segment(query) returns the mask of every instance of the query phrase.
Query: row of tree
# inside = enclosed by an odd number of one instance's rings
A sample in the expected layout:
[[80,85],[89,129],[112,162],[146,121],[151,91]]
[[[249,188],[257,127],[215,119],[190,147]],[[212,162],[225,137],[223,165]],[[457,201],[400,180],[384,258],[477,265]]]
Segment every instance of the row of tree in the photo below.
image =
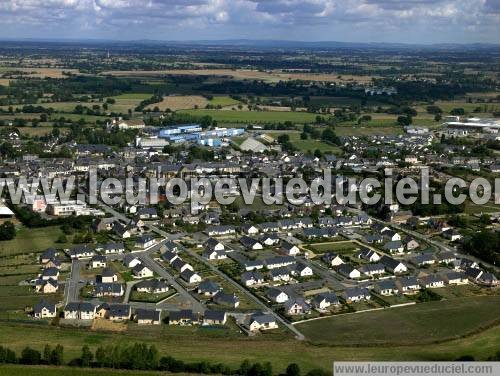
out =
[[[107,368],[133,370],[151,370],[178,373],[216,374],[250,376],[270,376],[274,375],[272,366],[270,362],[258,363],[252,363],[248,360],[244,360],[238,368],[234,369],[221,363],[197,362],[189,363],[178,360],[170,356],[161,356],[155,346],[141,343],[126,345],[111,345],[98,347],[93,353],[88,345],[82,346],[81,355],[77,358],[73,359],[67,363],[68,366],[81,367]],[[19,357],[14,351],[6,347],[0,346],[0,364],[51,365],[59,366],[64,365],[64,347],[58,344],[55,346],[45,345],[43,353],[28,346],[23,349]],[[291,363],[285,370],[284,376],[301,376],[300,367],[295,363]],[[328,373],[320,369],[314,369],[306,374],[306,376],[324,376]]]

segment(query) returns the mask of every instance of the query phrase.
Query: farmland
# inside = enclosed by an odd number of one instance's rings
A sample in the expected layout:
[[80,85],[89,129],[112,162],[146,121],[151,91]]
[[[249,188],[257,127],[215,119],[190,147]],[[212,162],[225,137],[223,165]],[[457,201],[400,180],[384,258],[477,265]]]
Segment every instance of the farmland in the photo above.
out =
[[[335,345],[359,345],[362,337],[362,343],[368,345],[411,345],[453,339],[498,323],[498,309],[500,305],[500,296],[480,296],[419,304],[411,306],[380,311],[333,317],[321,320],[312,321],[297,325],[312,342]],[[441,320],[444,316],[447,320]]]
[[[67,359],[79,356],[82,344],[86,344],[93,348],[101,345],[127,343],[138,341],[156,345],[162,355],[169,355],[184,361],[198,361],[221,362],[236,368],[244,358],[253,361],[271,361],[275,370],[283,370],[290,362],[296,362],[305,370],[319,367],[330,369],[332,360],[434,360],[455,359],[464,355],[470,355],[483,360],[495,353],[500,345],[500,327],[496,326],[477,334],[440,343],[431,343],[424,346],[417,344],[410,345],[356,346],[354,352],[352,346],[340,345],[332,347],[326,346],[313,346],[306,342],[291,342],[278,337],[264,335],[253,340],[245,338],[234,338],[228,339],[202,335],[198,332],[196,336],[186,335],[191,329],[187,328],[171,331],[169,327],[158,331],[150,331],[147,337],[126,332],[121,333],[89,332],[83,330],[59,328],[42,325],[31,325],[15,323],[9,324],[0,322],[0,338],[9,338],[8,346],[19,352],[27,343],[22,333],[30,332],[30,345],[41,350],[46,342],[63,344]],[[192,352],[193,346],[204,349],[204,352]],[[435,310],[433,318],[439,317],[439,311]],[[239,348],[238,352],[233,351],[235,347]],[[301,357],[296,356],[300,353]]]
[[52,247],[56,245],[56,241],[62,232],[58,226],[54,226],[41,228],[28,229],[22,225],[17,231],[16,239],[0,242],[0,254],[4,256],[20,254],[32,252],[40,252],[49,247]]
[[317,115],[304,112],[287,112],[265,111],[248,111],[226,110],[190,110],[188,111],[181,111],[179,112],[197,116],[210,116],[215,120],[222,123],[226,122],[235,123],[280,123],[288,121],[299,123],[314,123]]

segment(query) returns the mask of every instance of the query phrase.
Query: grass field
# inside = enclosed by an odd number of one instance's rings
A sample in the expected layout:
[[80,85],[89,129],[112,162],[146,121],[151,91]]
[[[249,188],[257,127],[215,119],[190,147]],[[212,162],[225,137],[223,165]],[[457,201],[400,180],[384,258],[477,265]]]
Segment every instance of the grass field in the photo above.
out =
[[[306,140],[301,140],[299,132],[287,132],[290,138],[290,142],[301,152],[306,152],[310,151],[312,154],[317,149],[324,153],[340,154],[342,153],[341,149],[337,146],[326,143],[319,140],[308,139]],[[284,133],[278,133],[268,132],[267,134],[276,139],[280,135]]]
[[118,100],[137,100],[141,101],[149,98],[153,95],[152,94],[144,93],[127,93],[112,97],[113,99]]
[[341,125],[335,127],[335,131],[338,136],[363,136],[386,135],[399,135],[403,133],[403,128],[396,126],[389,126],[383,127],[379,126],[375,127],[363,126],[349,126]]
[[238,105],[240,102],[228,96],[214,96],[208,103],[214,106],[222,106],[222,107]]
[[199,95],[183,96],[167,96],[163,98],[162,102],[149,105],[147,108],[150,109],[157,107],[162,111],[164,111],[167,109],[174,111],[185,109],[203,108],[210,102],[204,97]]
[[303,112],[288,112],[266,111],[248,111],[226,110],[184,110],[179,113],[186,113],[195,116],[210,116],[215,120],[219,122],[229,122],[234,123],[238,122],[247,123],[282,123],[286,121],[290,121],[294,123],[311,123],[315,121],[317,115],[315,114]]
[[[297,362],[303,371],[319,367],[330,370],[332,360],[452,360],[464,355],[471,355],[481,361],[496,353],[500,347],[500,326],[493,327],[481,333],[437,344],[397,346],[317,346],[283,337],[277,338],[269,333],[253,338],[217,338],[200,335],[192,336],[181,336],[177,330],[169,334],[168,328],[164,331],[157,330],[149,332],[147,336],[125,333],[92,332],[84,330],[8,322],[0,322],[0,342],[19,352],[27,344],[41,351],[46,343],[61,343],[64,347],[65,359],[69,360],[80,355],[81,347],[86,343],[93,351],[99,345],[141,342],[157,345],[161,355],[169,355],[185,361],[199,361],[220,362],[237,368],[243,359],[262,362],[270,360],[276,373],[282,372],[289,363]],[[440,312],[436,310],[434,318],[436,322],[442,322]],[[334,337],[349,327],[344,327],[341,332],[335,332]],[[358,320],[362,317],[357,313]]]
[[11,255],[33,252],[39,252],[45,250],[46,248],[55,246],[60,247],[65,246],[61,244],[56,245],[56,239],[63,233],[58,226],[54,226],[39,228],[27,228],[23,226],[18,229],[16,236],[13,240],[5,241],[0,241],[0,256]]
[[174,70],[142,71],[107,71],[100,73],[103,75],[126,76],[158,76],[170,74],[171,75],[186,75],[209,76],[219,76],[232,77],[236,79],[261,80],[269,82],[275,82],[291,80],[305,80],[316,81],[339,82],[370,82],[374,76],[366,76],[340,75],[333,73],[329,74],[301,73],[294,73],[282,72],[277,70],[272,72],[264,71],[241,69],[178,69]]
[[411,306],[345,316],[338,316],[296,325],[312,342],[335,345],[385,345],[389,344],[410,345],[457,338],[471,332],[499,321],[500,296],[489,296],[469,297],[444,301],[438,301],[420,304]]
[[311,250],[315,253],[321,254],[327,252],[334,252],[342,254],[343,253],[349,253],[361,247],[359,245],[353,242],[347,241],[343,241],[341,242],[335,242],[321,243],[309,245],[306,247]]
[[[86,369],[81,368],[69,367],[39,366],[13,365],[0,365],[0,376],[16,376],[21,374],[24,376],[65,376],[69,375],[76,376],[127,376],[125,375],[152,376],[167,375],[171,373],[147,371],[127,371],[123,370],[101,369],[90,368]],[[177,373],[174,375],[183,376],[189,375],[185,373]]]

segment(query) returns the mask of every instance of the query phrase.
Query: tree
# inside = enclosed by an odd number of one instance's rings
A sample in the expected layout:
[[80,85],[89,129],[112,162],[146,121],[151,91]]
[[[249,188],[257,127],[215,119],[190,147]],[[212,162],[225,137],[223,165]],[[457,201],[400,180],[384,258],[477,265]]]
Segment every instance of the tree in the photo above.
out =
[[308,138],[308,134],[306,132],[302,132],[300,136],[301,139],[303,140],[307,140]]
[[321,139],[324,141],[330,142],[337,145],[340,144],[340,140],[339,139],[332,128],[326,128],[322,133],[321,135]]
[[300,367],[295,363],[290,363],[286,369],[286,376],[300,376]]
[[41,354],[40,352],[29,347],[25,347],[22,351],[21,354],[20,363],[22,364],[35,365],[39,365],[41,362]]
[[397,122],[398,124],[403,126],[407,126],[411,124],[412,123],[412,119],[411,116],[405,115],[400,115],[399,117],[398,115]]
[[51,352],[50,356],[50,360],[49,364],[58,366],[63,364],[63,350],[64,350],[62,345],[58,344]]
[[427,106],[426,109],[427,113],[432,114],[436,114],[434,115],[441,114],[443,112],[441,108],[435,105],[429,105],[431,106]]
[[93,360],[93,353],[92,353],[87,345],[84,345],[82,348],[81,362],[81,366],[84,367],[89,367],[91,364]]
[[452,115],[457,116],[465,115],[465,110],[462,108],[455,108],[450,111],[451,116]]
[[0,240],[11,240],[15,237],[16,233],[14,224],[12,222],[8,221],[1,225],[0,226]]

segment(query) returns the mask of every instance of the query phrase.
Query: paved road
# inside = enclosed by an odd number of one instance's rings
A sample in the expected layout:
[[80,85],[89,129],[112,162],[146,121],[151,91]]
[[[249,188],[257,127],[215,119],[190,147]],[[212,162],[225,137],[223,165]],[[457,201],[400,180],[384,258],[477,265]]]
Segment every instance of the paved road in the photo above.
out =
[[[193,251],[186,249],[186,252],[204,264],[217,274],[244,294],[253,301],[266,312],[271,314],[283,325],[295,334],[297,339],[302,340],[306,337],[292,325],[272,310],[257,297],[249,291],[245,289],[235,281],[206,260]],[[165,269],[154,261],[149,254],[141,254],[141,260],[143,256],[144,258],[145,265],[150,267],[162,277],[164,273],[166,279],[177,289],[176,285],[181,287],[166,271]],[[149,230],[170,240],[174,240],[172,234],[166,232],[151,224],[144,224]],[[106,211],[122,221],[129,221],[127,217],[108,206],[102,203],[98,204]],[[187,298],[187,294],[193,301],[194,299],[185,289],[181,288],[178,292]],[[198,309],[202,312],[204,312],[204,308],[202,304],[196,301],[198,305],[194,305],[194,311]],[[178,235],[174,237],[178,238]]]
[[201,313],[205,313],[205,307],[198,301],[183,287],[166,271],[166,269],[154,260],[149,253],[144,252],[138,256],[145,265],[156,273],[161,277],[167,280],[184,299],[189,302],[193,311]]
[[[434,239],[431,239],[427,236],[420,233],[393,223],[389,222],[370,216],[372,220],[394,228],[399,230],[412,236],[415,238],[428,243],[434,246],[443,251],[451,252],[455,254],[456,256],[470,259],[479,263],[481,263],[489,268],[492,268],[497,274],[500,269],[499,267],[484,261],[471,255],[465,254],[460,253],[454,248]],[[355,212],[359,214],[362,213],[367,214],[359,209],[349,208],[349,211]]]
[[65,303],[77,301],[79,300],[80,280],[80,274],[81,260],[73,260],[71,265],[71,269],[70,276],[66,282],[65,295],[66,293],[65,299]]

